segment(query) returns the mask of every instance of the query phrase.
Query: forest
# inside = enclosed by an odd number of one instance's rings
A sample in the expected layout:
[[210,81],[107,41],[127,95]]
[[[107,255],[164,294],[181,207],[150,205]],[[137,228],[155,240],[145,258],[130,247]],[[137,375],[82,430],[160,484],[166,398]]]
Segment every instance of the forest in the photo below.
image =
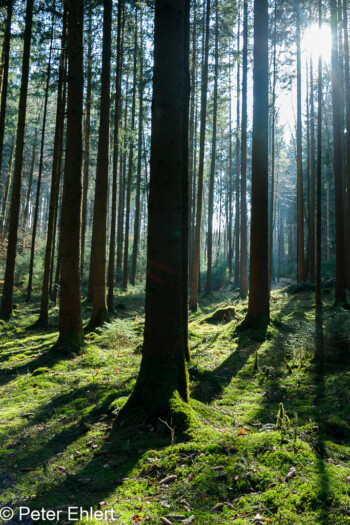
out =
[[350,101],[349,0],[0,0],[0,524],[71,523],[194,525],[217,524],[350,525]]

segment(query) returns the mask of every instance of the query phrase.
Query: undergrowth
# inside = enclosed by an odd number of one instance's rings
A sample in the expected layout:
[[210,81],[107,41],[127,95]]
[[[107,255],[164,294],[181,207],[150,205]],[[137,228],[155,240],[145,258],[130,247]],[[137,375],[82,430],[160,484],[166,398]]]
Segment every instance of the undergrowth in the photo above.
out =
[[[331,294],[325,295],[324,322],[324,374],[320,375],[313,360],[315,343],[314,322],[314,295],[312,290],[289,294],[282,288],[273,291],[271,303],[273,321],[263,340],[251,331],[236,333],[235,328],[246,314],[246,302],[241,302],[234,292],[217,293],[200,301],[200,312],[190,315],[189,329],[192,360],[189,367],[191,386],[191,406],[200,424],[189,441],[183,442],[173,421],[159,421],[158,425],[118,423],[118,414],[135,384],[139,365],[144,323],[142,290],[135,289],[118,297],[115,318],[96,334],[90,334],[80,355],[65,357],[51,349],[57,338],[56,328],[28,332],[25,328],[37,319],[38,303],[25,304],[20,291],[16,296],[18,307],[10,321],[0,323],[1,350],[0,357],[0,507],[8,506],[16,510],[12,523],[18,523],[18,507],[60,509],[59,523],[67,523],[67,507],[72,506],[114,511],[118,524],[153,523],[218,524],[350,524],[350,425],[349,312],[332,306]],[[214,323],[208,321],[215,311],[235,307],[235,317]],[[77,522],[82,523],[113,523],[107,519]],[[89,319],[90,307],[84,303],[85,320]],[[58,317],[55,307],[50,317],[54,325]]]

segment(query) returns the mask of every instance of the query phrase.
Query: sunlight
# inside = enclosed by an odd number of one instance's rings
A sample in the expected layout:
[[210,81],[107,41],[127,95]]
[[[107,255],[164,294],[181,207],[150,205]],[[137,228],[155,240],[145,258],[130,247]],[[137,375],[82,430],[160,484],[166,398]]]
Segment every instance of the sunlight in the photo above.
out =
[[324,24],[320,31],[318,24],[314,22],[305,32],[302,41],[302,49],[311,55],[315,62],[321,54],[323,60],[330,61],[331,53],[331,45],[332,41],[331,34],[331,29],[328,24]]

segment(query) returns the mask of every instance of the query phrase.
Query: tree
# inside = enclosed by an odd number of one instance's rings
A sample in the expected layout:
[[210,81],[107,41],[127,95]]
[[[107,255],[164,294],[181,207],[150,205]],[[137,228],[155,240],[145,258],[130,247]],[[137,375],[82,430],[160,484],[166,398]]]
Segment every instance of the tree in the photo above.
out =
[[298,265],[297,278],[298,282],[301,282],[305,280],[304,258],[304,210],[303,187],[302,147],[302,121],[301,98],[301,58],[300,13],[300,6],[296,5],[296,28],[297,50],[297,267]]
[[241,250],[240,273],[240,296],[246,297],[248,289],[248,273],[247,268],[248,262],[247,229],[247,115],[247,88],[248,66],[248,0],[244,0],[243,38],[243,55],[242,103],[241,146],[241,225],[240,238]]
[[152,115],[151,163],[149,206],[146,297],[146,317],[141,367],[134,390],[123,410],[124,415],[134,409],[143,409],[149,418],[166,416],[170,414],[179,400],[188,402],[188,379],[185,360],[187,342],[184,336],[183,321],[183,259],[184,241],[182,237],[182,207],[183,201],[182,184],[184,156],[183,145],[184,121],[184,92],[186,84],[185,59],[189,49],[185,48],[185,0],[155,0],[155,37]]
[[11,201],[9,232],[7,253],[5,275],[2,299],[1,304],[1,312],[3,316],[7,317],[12,314],[13,300],[13,290],[17,243],[20,203],[23,160],[24,140],[26,121],[26,116],[27,98],[29,77],[30,55],[32,27],[33,9],[33,0],[27,0],[22,66],[22,74],[19,105],[16,144],[15,160]]
[[5,127],[5,123],[7,99],[8,83],[9,61],[10,52],[11,32],[11,26],[13,6],[13,0],[8,0],[7,11],[7,15],[5,25],[5,30],[3,42],[2,56],[1,73],[2,80],[1,83],[1,87],[0,120],[0,175],[1,173],[2,160],[3,152],[4,135]]
[[346,303],[346,287],[345,264],[344,227],[344,211],[343,192],[342,169],[342,155],[341,136],[343,127],[341,121],[341,109],[342,87],[340,81],[341,76],[340,69],[338,47],[338,27],[337,5],[336,0],[330,0],[331,16],[332,44],[332,55],[331,59],[332,73],[332,96],[333,118],[333,158],[335,189],[336,234],[336,273],[335,296],[335,303],[343,304]]
[[254,60],[253,83],[253,133],[252,156],[251,238],[250,247],[250,274],[248,312],[244,323],[258,326],[268,324],[270,315],[269,308],[268,263],[268,0],[255,0],[254,11]]
[[200,242],[201,224],[202,212],[203,190],[204,168],[205,142],[206,124],[207,102],[208,71],[209,49],[210,21],[210,0],[207,0],[206,10],[205,36],[203,66],[202,70],[201,89],[200,144],[198,173],[197,194],[197,201],[196,220],[194,246],[193,261],[191,281],[190,307],[193,311],[197,309],[198,305],[198,291],[200,268]]
[[80,232],[81,228],[82,166],[82,126],[83,104],[83,38],[84,4],[83,0],[68,0],[68,43],[67,47],[68,63],[68,95],[67,118],[66,153],[61,216],[60,263],[61,267],[60,290],[59,335],[58,346],[65,346],[69,350],[75,349],[80,346],[83,340],[80,289]]
[[216,15],[215,34],[215,61],[214,72],[213,115],[213,123],[211,159],[210,179],[209,183],[208,212],[208,247],[207,268],[206,289],[206,293],[212,293],[212,262],[213,240],[213,222],[214,200],[214,189],[215,179],[217,134],[217,116],[218,94],[219,55],[218,7],[217,0],[215,0],[215,11]]
[[116,88],[114,114],[114,131],[113,154],[112,185],[111,223],[109,256],[108,271],[108,287],[107,304],[109,311],[113,311],[113,293],[115,278],[115,258],[117,207],[117,174],[119,163],[119,132],[121,116],[121,88],[122,68],[124,27],[125,17],[123,16],[124,4],[123,0],[118,3],[117,26],[117,59],[116,82]]
[[93,290],[92,315],[88,326],[90,330],[101,325],[109,319],[106,298],[106,265],[107,231],[108,190],[109,182],[109,135],[110,113],[110,77],[111,41],[112,0],[104,0],[103,48],[102,55],[101,89],[100,106],[100,121],[96,177],[92,241],[94,245],[92,252],[93,262],[92,260],[93,276],[92,274]]

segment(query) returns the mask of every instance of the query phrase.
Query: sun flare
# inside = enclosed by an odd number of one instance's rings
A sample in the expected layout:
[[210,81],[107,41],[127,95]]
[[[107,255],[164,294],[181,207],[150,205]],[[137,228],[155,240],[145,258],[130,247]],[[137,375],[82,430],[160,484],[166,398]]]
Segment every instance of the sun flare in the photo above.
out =
[[303,37],[302,46],[304,51],[312,56],[313,60],[317,60],[320,54],[325,61],[330,60],[332,39],[330,26],[324,23],[321,30],[317,23],[310,25],[306,30]]

